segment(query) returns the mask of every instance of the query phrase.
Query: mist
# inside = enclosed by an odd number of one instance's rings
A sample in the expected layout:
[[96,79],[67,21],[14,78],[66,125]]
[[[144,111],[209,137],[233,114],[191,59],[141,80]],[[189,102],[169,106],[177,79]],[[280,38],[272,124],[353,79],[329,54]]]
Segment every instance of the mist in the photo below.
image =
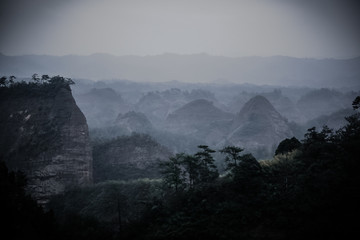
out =
[[271,239],[341,239],[356,236],[359,209],[360,169],[358,148],[360,140],[360,3],[350,0],[191,0],[103,0],[33,0],[6,0],[0,2],[0,206],[2,235],[12,239],[150,239]]

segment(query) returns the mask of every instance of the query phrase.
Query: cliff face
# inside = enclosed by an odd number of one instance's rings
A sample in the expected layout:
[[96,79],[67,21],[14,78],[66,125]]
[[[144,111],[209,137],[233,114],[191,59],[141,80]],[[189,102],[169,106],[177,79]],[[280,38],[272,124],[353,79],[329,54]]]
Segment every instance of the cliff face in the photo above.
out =
[[40,203],[46,203],[50,196],[64,191],[66,187],[87,184],[92,182],[92,154],[88,132],[88,128],[85,117],[77,106],[72,96],[69,86],[54,87],[46,86],[29,86],[2,88],[0,99],[0,157],[11,170],[20,170],[26,174],[28,181],[27,191]]

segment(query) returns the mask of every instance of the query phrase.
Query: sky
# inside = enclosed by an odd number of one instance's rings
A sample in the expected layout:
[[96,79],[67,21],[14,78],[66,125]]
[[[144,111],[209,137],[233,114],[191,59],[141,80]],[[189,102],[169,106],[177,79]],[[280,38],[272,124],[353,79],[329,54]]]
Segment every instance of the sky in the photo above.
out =
[[165,53],[187,54],[206,53],[211,55],[235,57],[250,56],[270,56],[279,55],[306,58],[350,58],[360,56],[360,2],[353,0],[61,0],[2,0],[0,4],[0,53],[8,55],[36,54],[43,55],[90,55],[96,53],[106,53],[119,56],[126,55],[159,55]]

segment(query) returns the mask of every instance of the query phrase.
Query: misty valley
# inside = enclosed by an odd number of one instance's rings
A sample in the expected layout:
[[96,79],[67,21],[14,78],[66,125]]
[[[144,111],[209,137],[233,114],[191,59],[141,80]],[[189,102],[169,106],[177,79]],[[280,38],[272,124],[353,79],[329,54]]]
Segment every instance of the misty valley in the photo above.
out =
[[0,240],[265,240],[308,240],[352,239],[359,235],[360,191],[360,0],[354,0],[126,0],[0,0]]
[[176,81],[152,83],[135,82],[126,80],[108,80],[96,81],[35,74],[30,78],[2,77],[0,84],[0,109],[1,205],[3,232],[12,239],[36,238],[41,239],[290,239],[345,237],[355,233],[357,222],[352,220],[359,214],[358,200],[360,186],[358,152],[360,144],[360,91],[341,88],[320,88],[223,83],[188,83]]

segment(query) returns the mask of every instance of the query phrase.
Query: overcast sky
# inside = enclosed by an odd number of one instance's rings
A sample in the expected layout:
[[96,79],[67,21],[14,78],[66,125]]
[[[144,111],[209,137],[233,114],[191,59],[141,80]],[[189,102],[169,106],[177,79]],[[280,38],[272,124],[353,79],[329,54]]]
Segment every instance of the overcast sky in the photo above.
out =
[[35,54],[58,55],[76,54],[85,55],[96,53],[107,53],[115,55],[156,55],[164,53],[191,54],[196,53],[237,57],[244,56],[264,56],[281,55],[297,57],[326,58],[348,58],[360,56],[360,4],[352,0],[61,0],[1,0],[0,13],[1,26],[0,52],[9,55]]

